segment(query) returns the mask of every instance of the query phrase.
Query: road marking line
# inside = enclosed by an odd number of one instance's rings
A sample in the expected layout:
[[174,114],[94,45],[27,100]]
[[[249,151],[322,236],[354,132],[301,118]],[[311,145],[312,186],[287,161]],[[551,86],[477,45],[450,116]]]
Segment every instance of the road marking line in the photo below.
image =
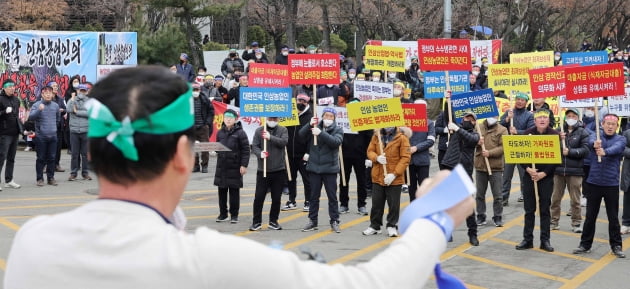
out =
[[[307,216],[307,212],[299,212],[283,218],[280,218],[278,221],[279,224],[282,225],[282,223],[288,222],[299,218]],[[261,231],[252,231],[246,230],[248,231],[244,231],[237,233],[233,234],[235,235],[240,236],[245,236],[254,233],[259,232]],[[268,224],[263,224],[262,230],[269,231],[273,231],[269,229],[268,228]],[[263,215],[267,215],[270,213],[266,212],[263,212]]]
[[5,226],[6,227],[15,231],[18,231],[20,227],[16,224],[4,218],[0,218],[0,224]]
[[6,271],[6,261],[4,259],[0,258],[0,268],[2,271]]
[[569,279],[559,277],[524,268],[512,265],[499,262],[485,258],[473,255],[466,253],[459,253],[458,256],[474,260],[480,262],[488,264],[510,270],[527,274],[538,277],[544,278],[549,280],[558,281],[566,284],[566,283],[570,281]]
[[69,196],[67,197],[51,197],[31,198],[26,198],[6,199],[0,199],[0,202],[10,202],[29,201],[38,201],[57,200],[78,199],[93,199],[96,197],[94,196]]
[[[595,259],[582,257],[582,255],[578,255],[561,252],[557,251],[553,252],[549,252],[543,251],[539,249],[533,249],[536,251],[543,252],[549,254],[558,255],[560,256],[587,262],[592,263],[598,262],[600,260]],[[505,244],[514,246],[518,244],[517,242],[514,242],[494,237],[487,239],[489,240]]]
[[85,203],[67,203],[63,204],[58,204],[38,205],[21,206],[5,207],[0,207],[0,210],[4,210],[25,209],[45,208],[62,207],[73,207],[82,205]]
[[356,251],[352,253],[348,254],[330,262],[329,263],[329,264],[333,264],[344,263],[381,248],[387,246],[395,240],[396,240],[396,238],[388,237],[388,238],[379,242],[373,244],[369,246]]

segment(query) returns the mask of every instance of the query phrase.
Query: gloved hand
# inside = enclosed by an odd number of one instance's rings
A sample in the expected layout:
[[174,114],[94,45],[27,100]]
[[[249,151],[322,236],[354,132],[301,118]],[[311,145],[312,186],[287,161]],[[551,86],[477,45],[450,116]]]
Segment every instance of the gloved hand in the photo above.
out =
[[454,123],[452,123],[452,122],[448,124],[448,129],[454,131],[454,132],[458,131],[460,127]]
[[372,161],[368,159],[366,159],[365,162],[365,167],[367,168],[372,167]]
[[6,108],[6,113],[9,114],[12,112],[12,107],[10,106]]
[[309,159],[309,154],[304,154],[303,158],[301,159],[304,160],[306,163]]
[[269,153],[266,151],[262,151],[261,154],[261,159],[264,159],[268,157]]
[[270,139],[270,135],[268,131],[262,130],[261,134],[262,138],[268,140]]
[[317,127],[313,127],[311,130],[313,135],[317,136],[321,133],[321,129],[320,129]]
[[395,175],[390,173],[388,174],[384,177],[384,181],[385,185],[389,186],[394,180],[395,179]]
[[445,133],[449,133],[449,131],[448,127],[445,127],[443,132]]
[[386,158],[384,154],[377,156],[377,162],[381,164],[387,164],[387,162]]
[[318,118],[316,117],[312,117],[310,123],[311,126],[316,126],[319,122]]

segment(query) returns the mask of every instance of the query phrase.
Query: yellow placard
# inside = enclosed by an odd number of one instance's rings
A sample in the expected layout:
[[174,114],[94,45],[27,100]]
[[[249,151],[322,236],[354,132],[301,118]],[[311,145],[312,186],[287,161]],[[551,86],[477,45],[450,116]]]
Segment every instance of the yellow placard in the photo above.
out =
[[510,64],[531,64],[533,68],[539,68],[554,67],[554,51],[541,51],[543,52],[520,53],[510,54]]
[[405,125],[403,112],[400,100],[401,99],[396,97],[394,98],[390,98],[360,102],[348,103],[346,107],[347,108],[351,131],[359,131],[379,128],[404,126]]
[[505,160],[505,163],[512,164],[561,164],[562,162],[561,156],[560,137],[557,135],[503,135],[503,144]]
[[400,72],[405,72],[406,49],[402,47],[381,46],[367,45],[366,48],[366,55],[365,68],[372,70],[393,71]]
[[279,120],[278,124],[285,127],[290,126],[295,126],[299,125],[299,113],[297,109],[296,100],[295,98],[292,98],[292,115],[289,119],[289,117],[280,117]]
[[493,64],[488,67],[488,86],[494,90],[502,90],[506,92],[506,94],[514,91],[518,91],[526,93],[530,93],[531,89],[529,81],[529,76],[528,71],[532,68],[532,64]]

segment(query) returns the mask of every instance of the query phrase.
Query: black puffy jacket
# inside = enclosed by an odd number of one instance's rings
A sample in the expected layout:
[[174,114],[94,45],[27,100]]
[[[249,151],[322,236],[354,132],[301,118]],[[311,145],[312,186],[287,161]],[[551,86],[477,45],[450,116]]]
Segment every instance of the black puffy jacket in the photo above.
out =
[[566,139],[565,137],[566,146],[569,150],[568,155],[566,156],[562,155],[562,164],[556,167],[555,172],[556,175],[565,176],[584,176],[583,166],[584,164],[584,159],[588,156],[589,152],[588,142],[589,138],[589,134],[583,127],[578,127],[571,132],[569,132],[565,123]]
[[239,188],[243,187],[243,179],[240,173],[240,166],[247,167],[249,162],[250,154],[249,140],[244,130],[243,130],[240,122],[236,122],[231,130],[228,130],[224,124],[217,134],[216,140],[224,145],[232,151],[217,152],[217,163],[214,181],[214,185],[221,187]]

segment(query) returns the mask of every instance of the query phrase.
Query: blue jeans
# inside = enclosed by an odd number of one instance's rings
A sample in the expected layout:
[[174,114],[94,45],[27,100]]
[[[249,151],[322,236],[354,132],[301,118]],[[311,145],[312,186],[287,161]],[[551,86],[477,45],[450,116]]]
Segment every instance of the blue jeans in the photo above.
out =
[[38,181],[43,179],[43,169],[45,165],[46,167],[47,180],[54,180],[55,165],[55,159],[57,147],[57,136],[49,136],[37,135],[34,141],[36,142],[36,152],[37,156],[36,163],[36,177]]

